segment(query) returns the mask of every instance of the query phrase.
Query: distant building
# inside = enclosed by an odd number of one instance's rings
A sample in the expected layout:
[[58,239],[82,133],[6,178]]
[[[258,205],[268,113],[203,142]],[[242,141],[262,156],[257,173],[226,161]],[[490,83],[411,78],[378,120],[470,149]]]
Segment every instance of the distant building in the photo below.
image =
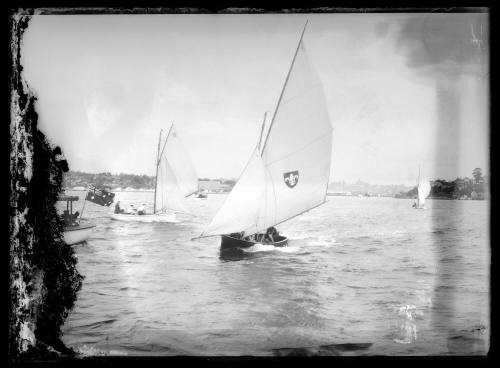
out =
[[211,193],[214,193],[222,191],[223,189],[221,182],[218,180],[199,180],[198,183],[198,189],[201,190],[207,191]]
[[225,184],[220,184],[220,186],[219,191],[226,192],[230,192],[233,186],[229,184],[227,184],[223,183]]

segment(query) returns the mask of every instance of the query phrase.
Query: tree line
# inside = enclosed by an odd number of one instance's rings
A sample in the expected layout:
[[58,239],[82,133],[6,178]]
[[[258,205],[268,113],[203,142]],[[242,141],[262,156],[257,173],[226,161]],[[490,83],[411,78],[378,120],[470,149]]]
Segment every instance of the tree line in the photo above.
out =
[[[78,171],[70,171],[64,174],[63,187],[67,188],[86,187],[93,183],[96,187],[111,190],[119,188],[148,189],[154,189],[155,181],[155,177],[153,176],[130,174],[123,173],[117,174],[112,174],[109,172],[93,173],[89,173]],[[220,178],[217,179],[201,178],[198,180],[217,180],[224,184],[234,186],[236,180]]]
[[[452,181],[448,181],[441,179],[431,181],[431,190],[429,196],[430,198],[453,199],[484,199],[487,191],[487,179],[483,176],[481,168],[475,168],[472,172],[472,178],[467,177],[461,178],[457,178]],[[418,190],[416,186],[407,192],[401,192],[395,197],[402,198],[416,198]]]

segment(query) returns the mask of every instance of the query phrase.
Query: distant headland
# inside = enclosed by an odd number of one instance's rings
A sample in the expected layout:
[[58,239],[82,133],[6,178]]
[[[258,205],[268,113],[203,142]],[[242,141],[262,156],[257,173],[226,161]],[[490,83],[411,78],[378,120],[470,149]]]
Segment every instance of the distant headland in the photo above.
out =
[[[113,191],[154,191],[154,176],[121,173],[119,174],[112,174],[108,172],[97,173],[89,173],[78,171],[70,171],[64,174],[63,187],[69,190],[85,190],[91,184]],[[449,181],[441,179],[432,180],[429,198],[440,199],[483,199],[487,198],[488,178],[483,176],[480,168],[475,168],[472,173],[472,178],[464,177]],[[353,184],[342,181],[331,182],[328,187],[328,195],[335,196],[393,197],[398,198],[417,198],[417,186],[410,186],[401,184],[387,185],[374,185],[359,180]],[[234,179],[214,178],[198,178],[200,190],[215,193],[229,193],[237,181]]]
[[[70,171],[64,174],[63,187],[67,190],[86,190],[90,184],[112,191],[150,191],[154,190],[155,180],[154,176],[140,175],[122,173],[118,174],[112,174],[108,172],[96,173],[89,173],[78,171]],[[230,192],[236,181],[232,179],[217,178],[219,179],[200,178],[198,181],[200,190],[204,190],[213,193],[221,193]]]
[[[465,177],[456,179],[452,181],[448,181],[441,179],[431,180],[431,190],[428,198],[435,199],[458,199],[462,200],[466,199],[481,200],[488,198],[489,178],[483,176],[480,168],[475,168],[472,173],[472,178]],[[372,185],[358,180],[355,184],[350,184],[343,182],[336,182],[330,183],[328,190],[328,195],[341,196],[387,197],[402,198],[413,199],[417,197],[417,185],[413,186],[401,185]]]

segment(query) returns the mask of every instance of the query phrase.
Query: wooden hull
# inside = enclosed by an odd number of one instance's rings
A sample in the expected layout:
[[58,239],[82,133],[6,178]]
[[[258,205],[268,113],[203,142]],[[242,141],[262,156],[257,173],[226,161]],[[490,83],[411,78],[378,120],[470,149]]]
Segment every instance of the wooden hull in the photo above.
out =
[[[223,251],[238,248],[242,249],[244,248],[248,248],[261,243],[243,239],[239,239],[232,237],[228,235],[221,235],[221,251]],[[276,242],[268,243],[264,244],[270,244],[276,247],[286,246],[289,240],[283,236],[279,236]]]
[[63,234],[65,243],[69,245],[78,244],[86,241],[90,237],[92,230],[95,226],[91,224],[81,224],[81,225],[65,227]]
[[179,222],[176,217],[176,213],[154,214],[147,214],[143,215],[131,214],[118,214],[112,213],[112,219],[120,221],[137,222],[144,222],[148,223],[157,222],[161,222],[174,223]]

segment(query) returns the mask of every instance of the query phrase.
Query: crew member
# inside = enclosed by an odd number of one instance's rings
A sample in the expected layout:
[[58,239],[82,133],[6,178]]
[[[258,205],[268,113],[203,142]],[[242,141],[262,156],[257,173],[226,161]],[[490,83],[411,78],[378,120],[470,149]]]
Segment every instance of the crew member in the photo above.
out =
[[279,235],[277,229],[273,227],[269,227],[266,232],[266,236],[267,240],[271,242],[272,243],[276,241],[278,236]]
[[72,221],[72,225],[74,226],[78,225],[78,221],[77,221],[79,216],[79,212],[77,210],[73,215]]
[[120,208],[120,201],[118,201],[115,206],[115,208],[114,213],[117,214],[124,213],[124,210]]
[[136,210],[137,209],[135,209],[133,204],[131,204],[127,209],[126,213],[129,214],[135,214]]
[[68,210],[64,210],[63,215],[62,217],[66,225],[70,225],[71,223],[72,218],[71,220],[71,218]]
[[146,213],[145,209],[145,205],[143,202],[140,207],[139,207],[137,211],[138,215],[145,215]]

